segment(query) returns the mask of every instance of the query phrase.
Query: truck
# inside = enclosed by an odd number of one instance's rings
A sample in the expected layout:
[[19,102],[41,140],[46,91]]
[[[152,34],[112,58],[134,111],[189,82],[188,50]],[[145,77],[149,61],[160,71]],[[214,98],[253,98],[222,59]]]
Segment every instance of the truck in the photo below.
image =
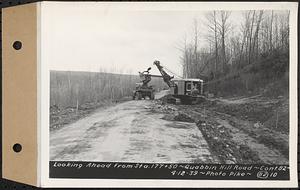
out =
[[137,99],[139,100],[148,98],[152,100],[154,99],[154,94],[155,90],[153,86],[150,85],[149,87],[148,83],[151,81],[151,77],[162,77],[160,76],[152,75],[148,72],[152,69],[151,68],[150,66],[146,71],[140,72],[139,71],[139,76],[141,80],[141,82],[137,83],[136,84],[135,90],[133,92],[133,100]]

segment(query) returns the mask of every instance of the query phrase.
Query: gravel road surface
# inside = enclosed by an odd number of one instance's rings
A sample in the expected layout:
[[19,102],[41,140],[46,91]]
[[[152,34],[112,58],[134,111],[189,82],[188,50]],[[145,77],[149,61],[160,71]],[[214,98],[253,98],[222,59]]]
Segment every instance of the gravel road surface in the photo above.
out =
[[150,109],[156,101],[144,100],[139,101],[129,101],[107,108],[98,110],[89,116],[66,126],[58,130],[50,132],[50,160],[71,161],[104,161],[135,162],[188,163],[218,163],[217,159],[213,157],[205,140],[195,123],[163,120],[164,114],[155,112]]

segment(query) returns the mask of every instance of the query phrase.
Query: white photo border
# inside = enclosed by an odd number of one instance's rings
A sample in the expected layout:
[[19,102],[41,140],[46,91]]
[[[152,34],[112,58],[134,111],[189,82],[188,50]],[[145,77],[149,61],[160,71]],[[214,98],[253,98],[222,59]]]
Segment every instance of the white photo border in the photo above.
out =
[[[298,50],[297,44],[298,40],[297,33],[297,18],[298,4],[295,2],[39,2],[39,13],[40,15],[38,31],[40,51],[39,66],[40,75],[39,92],[40,98],[38,103],[40,111],[39,137],[40,141],[39,152],[39,161],[40,185],[43,187],[191,187],[259,187],[298,187],[297,160],[298,115],[297,104],[297,67],[298,59],[297,61]],[[119,10],[129,9],[133,10],[185,10],[189,11],[194,10],[268,10],[290,10],[290,67],[289,86],[290,100],[289,104],[290,112],[289,154],[290,180],[273,181],[253,180],[161,180],[148,179],[144,180],[128,179],[57,179],[49,178],[49,109],[50,93],[49,66],[51,63],[51,57],[48,56],[44,38],[48,36],[48,32],[47,27],[52,27],[43,22],[44,18],[50,11],[49,7],[62,6],[69,6],[70,4],[83,7],[86,5],[98,6],[101,8]]]

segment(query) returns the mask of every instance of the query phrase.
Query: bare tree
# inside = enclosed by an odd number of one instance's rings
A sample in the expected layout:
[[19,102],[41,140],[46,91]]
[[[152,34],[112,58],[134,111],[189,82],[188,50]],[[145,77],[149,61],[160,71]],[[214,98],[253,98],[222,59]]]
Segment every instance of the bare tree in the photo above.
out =
[[198,22],[196,18],[194,20],[194,27],[193,25],[194,29],[194,50],[195,62],[193,63],[198,64],[198,37],[199,33],[198,26]]
[[211,32],[215,35],[213,35],[214,48],[214,71],[213,78],[215,78],[218,72],[218,51],[219,53],[218,46],[218,30],[217,25],[218,27],[217,15],[217,11],[211,11],[213,12],[209,12],[206,16],[208,29],[210,34]]
[[272,51],[273,47],[273,43],[272,45],[273,39],[272,31],[273,27],[273,21],[274,13],[272,9],[271,14],[271,19],[270,24],[269,28],[270,26],[269,35],[269,50]]
[[252,63],[251,62],[252,47],[251,49],[252,46],[252,38],[253,40],[252,36],[254,23],[256,14],[255,13],[256,11],[254,10],[252,14],[251,24],[248,39],[249,37],[248,56],[248,64]]
[[253,39],[252,51],[250,52],[254,52],[252,53],[256,52],[256,58],[258,55],[258,42],[259,44],[258,36],[260,28],[260,24],[262,19],[263,14],[263,10],[262,9],[259,13],[258,20],[257,18],[256,24],[256,28],[255,33]]
[[[244,11],[242,15],[244,19],[238,24],[231,22],[231,12],[225,11],[212,11],[207,13],[201,27],[201,31],[206,30],[206,35],[201,35],[198,32],[198,24],[197,20],[193,20],[193,32],[187,37],[186,36],[183,45],[181,59],[183,63],[183,72],[185,77],[210,76],[210,79],[214,79],[222,77],[230,72],[237,72],[245,66],[249,64],[256,63],[264,57],[272,54],[275,49],[281,48],[282,52],[286,52],[288,49],[289,16],[288,12],[280,11],[254,10]],[[208,43],[198,43],[202,38]],[[187,42],[188,37],[190,37],[191,41]]]
[[243,61],[244,52],[244,48],[246,53],[247,51],[248,41],[248,37],[250,28],[250,24],[249,20],[251,12],[249,11],[247,11],[247,13],[246,11],[244,15],[243,13],[244,18],[244,22],[241,26],[241,30],[243,38],[241,45],[240,51],[239,54],[239,66],[241,66],[241,62]]
[[222,70],[224,73],[227,60],[226,55],[226,50],[225,39],[226,35],[230,28],[230,23],[229,25],[228,19],[231,13],[232,12],[226,11],[220,11],[220,17],[219,30],[221,38],[221,43],[222,61]]

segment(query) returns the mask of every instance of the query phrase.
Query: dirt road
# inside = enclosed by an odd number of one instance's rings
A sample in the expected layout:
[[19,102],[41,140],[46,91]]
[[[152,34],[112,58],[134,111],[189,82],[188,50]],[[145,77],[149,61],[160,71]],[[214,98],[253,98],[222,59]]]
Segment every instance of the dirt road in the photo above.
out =
[[195,123],[165,120],[164,113],[154,112],[150,109],[155,105],[155,101],[143,100],[138,101],[129,101],[104,109],[99,109],[93,114],[76,122],[54,131],[50,132],[50,160],[97,161],[112,161],[135,162],[155,162],[194,163],[219,163],[218,159],[212,155],[204,138]]

